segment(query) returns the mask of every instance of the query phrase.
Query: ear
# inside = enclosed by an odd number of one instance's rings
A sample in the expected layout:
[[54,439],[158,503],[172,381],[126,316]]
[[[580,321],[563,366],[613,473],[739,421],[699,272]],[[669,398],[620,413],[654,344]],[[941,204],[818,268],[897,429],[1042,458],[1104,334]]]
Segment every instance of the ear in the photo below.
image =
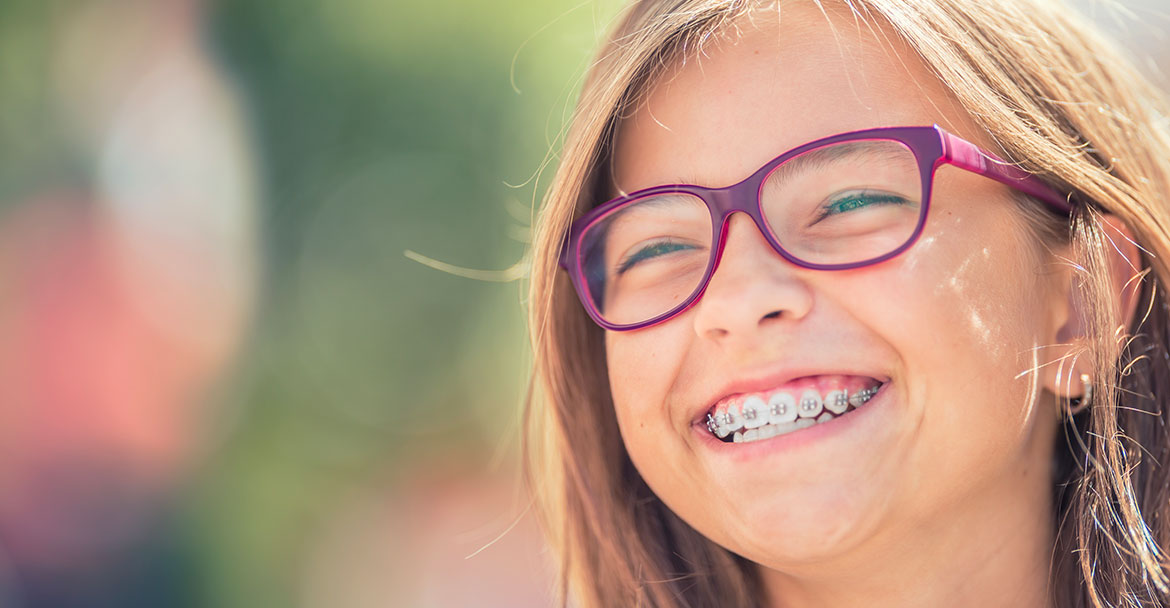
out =
[[1116,216],[1111,214],[1102,214],[1100,220],[1106,242],[1106,252],[1108,256],[1114,297],[1114,304],[1119,312],[1122,332],[1131,327],[1140,295],[1142,280],[1142,260],[1140,254],[1141,249],[1138,245],[1132,229]]
[[[1090,316],[1077,286],[1082,280],[1075,276],[1072,268],[1067,268],[1060,286],[1063,291],[1064,305],[1056,313],[1064,316],[1056,331],[1056,343],[1059,347],[1044,350],[1052,358],[1064,356],[1064,361],[1051,363],[1043,368],[1043,387],[1063,398],[1075,398],[1083,395],[1081,374],[1093,374],[1091,359],[1076,355],[1088,347],[1086,321]],[[1141,283],[1142,259],[1132,229],[1113,214],[1098,214],[1096,219],[1102,233],[1101,248],[1107,262],[1110,295],[1114,309],[1118,312],[1123,331],[1131,326],[1139,297]]]

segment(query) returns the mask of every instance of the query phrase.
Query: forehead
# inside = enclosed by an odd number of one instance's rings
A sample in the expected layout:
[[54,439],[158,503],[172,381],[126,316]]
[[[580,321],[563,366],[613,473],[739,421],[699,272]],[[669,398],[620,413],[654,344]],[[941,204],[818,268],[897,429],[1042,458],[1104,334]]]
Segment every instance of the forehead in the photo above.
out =
[[862,19],[847,12],[822,11],[808,2],[755,13],[729,28],[695,56],[682,58],[656,83],[635,110],[619,127],[613,167],[617,190],[627,192],[659,184],[682,182],[721,187],[741,180],[770,159],[797,145],[836,133],[881,126],[939,124],[960,135],[974,132],[957,103],[914,53],[889,28],[875,18]]

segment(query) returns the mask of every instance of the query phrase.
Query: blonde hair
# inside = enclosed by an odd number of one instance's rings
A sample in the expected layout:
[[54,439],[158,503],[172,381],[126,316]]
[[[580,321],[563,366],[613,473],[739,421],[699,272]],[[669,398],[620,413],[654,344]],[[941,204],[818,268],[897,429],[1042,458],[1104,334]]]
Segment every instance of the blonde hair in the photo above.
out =
[[[1008,158],[1072,196],[1078,210],[1055,238],[1071,240],[1078,296],[1085,304],[1086,356],[1093,370],[1095,402],[1088,412],[1065,422],[1065,442],[1058,442],[1053,523],[1057,539],[1051,578],[1053,600],[1060,606],[1164,606],[1170,596],[1164,550],[1170,540],[1170,467],[1170,411],[1163,405],[1170,393],[1170,312],[1159,286],[1170,279],[1170,208],[1163,200],[1170,187],[1170,142],[1161,95],[1104,38],[1056,0],[854,0],[845,4],[860,18],[885,21],[920,57]],[[533,246],[529,321],[536,363],[525,412],[526,472],[552,546],[560,561],[562,605],[572,596],[583,606],[755,606],[764,595],[753,564],[704,538],[666,508],[641,479],[622,446],[608,388],[603,332],[586,317],[556,259],[570,222],[603,197],[616,123],[673,61],[698,53],[703,41],[752,11],[753,3],[737,0],[646,0],[630,5],[590,70],[540,216]],[[1121,323],[1107,248],[1115,246],[1101,227],[1101,213],[1113,214],[1132,230],[1144,253],[1137,316],[1129,329]]]

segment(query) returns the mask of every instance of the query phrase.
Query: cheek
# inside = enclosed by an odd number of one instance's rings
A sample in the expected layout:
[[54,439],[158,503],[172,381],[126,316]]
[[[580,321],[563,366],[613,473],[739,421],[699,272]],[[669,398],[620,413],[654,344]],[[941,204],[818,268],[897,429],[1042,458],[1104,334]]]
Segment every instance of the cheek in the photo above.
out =
[[1037,359],[1055,338],[1048,316],[1053,294],[1039,277],[1035,255],[1016,226],[1001,217],[970,215],[964,220],[945,216],[927,238],[914,247],[899,271],[905,305],[898,310],[894,326],[907,329],[903,335],[889,338],[901,343],[911,407],[916,408],[925,446],[923,467],[973,471],[974,463],[990,471],[1027,451],[1037,428],[1038,374],[1029,372],[1042,362]]
[[[907,327],[930,333],[940,352],[972,353],[977,358],[1015,366],[1017,373],[1031,367],[1032,348],[1046,332],[1045,314],[1047,303],[1034,258],[1017,226],[1000,215],[961,217],[944,214],[932,227],[931,236],[924,238],[911,250],[900,270],[900,282],[912,290],[906,300],[921,304],[905,308]],[[977,240],[969,235],[985,235]]]
[[678,378],[685,354],[690,345],[681,318],[654,327],[631,332],[607,332],[606,339],[607,363],[610,387],[617,418],[627,449],[636,463],[644,442],[660,433],[672,431],[667,400]]

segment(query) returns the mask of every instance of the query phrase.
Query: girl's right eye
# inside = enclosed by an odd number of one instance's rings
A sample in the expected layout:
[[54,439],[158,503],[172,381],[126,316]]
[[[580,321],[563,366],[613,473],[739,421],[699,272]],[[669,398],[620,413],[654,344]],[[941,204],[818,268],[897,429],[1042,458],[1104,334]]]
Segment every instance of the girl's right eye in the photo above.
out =
[[619,262],[616,272],[617,276],[623,274],[631,268],[644,261],[679,251],[687,250],[696,248],[694,245],[678,241],[662,240],[642,247]]

